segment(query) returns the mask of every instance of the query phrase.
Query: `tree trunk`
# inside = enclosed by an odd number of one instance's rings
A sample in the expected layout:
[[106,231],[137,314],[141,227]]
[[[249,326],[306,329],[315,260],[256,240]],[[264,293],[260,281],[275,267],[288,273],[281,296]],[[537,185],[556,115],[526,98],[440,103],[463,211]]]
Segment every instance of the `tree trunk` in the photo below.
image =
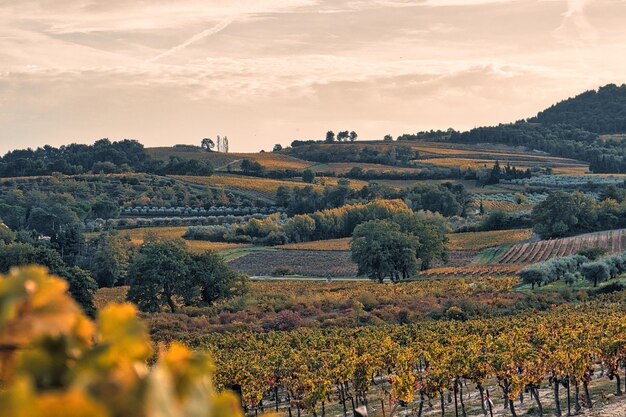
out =
[[455,417],[459,417],[458,410],[458,381],[456,381],[454,387],[454,399],[455,413]]
[[442,391],[440,394],[440,399],[441,413],[441,417],[445,417],[445,407],[444,394]]
[[424,401],[424,395],[423,391],[420,391],[420,402],[417,417],[421,417],[422,416]]
[[514,401],[510,401],[510,403],[509,404],[512,417],[517,417],[517,414],[515,408]]
[[459,396],[461,405],[461,409],[462,417],[467,417],[465,406],[463,398],[463,383],[460,383],[459,386],[460,391],[459,392]]
[[487,409],[485,406],[485,402],[484,389],[482,385],[483,384],[477,384],[477,388],[479,391],[481,406],[482,410],[484,415],[487,415]]
[[591,397],[589,392],[588,383],[587,381],[583,381],[583,386],[586,399],[586,407],[588,408],[592,408],[593,404],[592,405]]
[[175,313],[176,311],[176,306],[172,298],[173,297],[171,291],[170,291],[166,289],[164,292],[164,294],[166,301],[171,311],[171,313]]
[[618,366],[615,373],[616,385],[616,390],[615,394],[616,396],[620,396],[623,394],[621,388],[621,379],[619,373],[619,368]]
[[347,417],[347,410],[345,393],[344,388],[342,383],[339,383],[341,403],[342,403],[343,413],[344,417]]
[[568,376],[566,388],[567,388],[567,405],[568,411],[567,415],[569,416],[573,415],[571,413],[571,397],[570,380]]
[[488,388],[486,391],[486,393],[488,401],[487,406],[489,410],[490,416],[491,417],[493,417],[493,407],[491,403],[489,392]]
[[289,405],[288,409],[289,417],[292,417],[292,412],[291,397],[289,391],[287,391],[287,401]]
[[533,396],[537,405],[538,413],[538,417],[542,417],[543,415],[543,409],[542,404],[540,398],[538,387],[531,387],[532,396]]
[[559,383],[558,381],[555,377],[553,380],[554,402],[555,400],[555,416],[559,417],[562,415],[561,410],[561,408],[559,396]]
[[574,403],[575,401],[574,409],[576,414],[580,413],[582,406],[581,408],[580,400],[579,383],[577,380],[575,384]]

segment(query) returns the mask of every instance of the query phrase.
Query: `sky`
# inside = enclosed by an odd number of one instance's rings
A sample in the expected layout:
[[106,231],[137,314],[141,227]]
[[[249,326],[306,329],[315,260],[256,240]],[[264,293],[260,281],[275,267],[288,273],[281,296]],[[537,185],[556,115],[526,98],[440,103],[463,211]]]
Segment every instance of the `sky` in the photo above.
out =
[[327,130],[355,130],[363,140],[433,129],[462,129],[507,122],[529,117],[555,102],[605,84],[626,82],[626,0],[130,0],[0,0],[0,153],[19,148],[93,142],[98,139],[137,139],[148,147],[199,143],[203,137],[228,136],[232,152],[268,150],[276,143],[286,145],[295,139],[322,139]]

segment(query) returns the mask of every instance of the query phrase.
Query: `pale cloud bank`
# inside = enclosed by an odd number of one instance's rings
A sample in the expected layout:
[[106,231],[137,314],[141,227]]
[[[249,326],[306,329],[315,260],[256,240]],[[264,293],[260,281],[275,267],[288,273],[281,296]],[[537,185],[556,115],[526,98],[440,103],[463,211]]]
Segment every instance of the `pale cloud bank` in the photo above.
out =
[[623,83],[626,2],[619,0],[371,0],[192,0],[139,2],[86,0],[23,0],[19,2],[0,0],[0,152],[18,147],[93,141],[99,137],[136,138],[149,146],[197,142],[201,137],[228,134],[234,150],[256,150],[295,139],[321,137],[327,129],[356,129],[364,139],[434,128],[470,128],[477,125],[515,120],[530,115],[554,101],[607,82]]

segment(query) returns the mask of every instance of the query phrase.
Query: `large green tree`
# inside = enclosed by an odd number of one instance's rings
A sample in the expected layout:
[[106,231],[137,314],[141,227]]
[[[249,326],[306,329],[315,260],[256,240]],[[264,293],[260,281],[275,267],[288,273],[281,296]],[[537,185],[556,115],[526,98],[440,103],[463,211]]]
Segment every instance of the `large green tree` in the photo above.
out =
[[549,238],[566,236],[593,230],[596,226],[597,220],[597,214],[594,199],[579,192],[571,193],[563,191],[555,191],[549,195],[547,199],[533,208],[532,215],[533,226],[535,231],[544,238]]
[[201,302],[208,304],[240,294],[247,290],[247,276],[240,273],[227,266],[221,256],[213,251],[206,251],[199,254],[193,254],[190,269],[191,278],[199,288]]
[[352,259],[358,265],[359,275],[366,275],[382,283],[387,277],[396,282],[402,278],[406,278],[415,273],[419,267],[419,262],[416,255],[421,245],[418,237],[412,234],[402,232],[399,224],[386,220],[371,220],[356,227],[351,241]]
[[128,284],[128,275],[130,263],[136,251],[130,237],[126,234],[114,233],[116,234],[103,234],[97,239],[95,252],[92,259],[91,269],[100,287],[111,287],[117,284]]
[[190,253],[186,250],[182,241],[170,240],[150,240],[143,244],[130,267],[129,275],[130,279],[130,286],[127,296],[129,300],[137,304],[141,310],[151,312],[160,311],[163,305],[167,305],[171,312],[177,312],[176,298],[181,297],[187,302],[200,294],[199,290],[190,277],[190,270],[191,258]]
[[186,250],[183,242],[179,240],[169,240],[149,239],[141,248],[131,264],[129,273],[130,281],[128,299],[138,305],[141,310],[151,312],[160,311],[163,306],[167,306],[171,312],[176,312],[179,304],[190,305],[201,303],[209,304],[221,299],[227,298],[246,290],[246,277],[227,267],[220,256],[210,251],[200,254],[193,254]]

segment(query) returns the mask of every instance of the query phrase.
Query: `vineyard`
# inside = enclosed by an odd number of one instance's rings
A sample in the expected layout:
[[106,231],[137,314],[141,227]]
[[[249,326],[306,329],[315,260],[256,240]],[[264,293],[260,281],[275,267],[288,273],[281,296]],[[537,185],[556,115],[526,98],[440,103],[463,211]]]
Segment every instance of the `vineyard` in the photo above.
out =
[[174,176],[174,178],[191,183],[204,185],[214,187],[220,187],[232,189],[252,195],[271,200],[275,198],[276,192],[280,186],[299,187],[313,186],[315,188],[321,188],[321,186],[313,184],[314,185],[301,182],[252,177],[245,177],[233,175],[220,174],[208,177],[186,176]]
[[[310,186],[316,189],[321,190],[325,186],[337,185],[338,178],[318,178],[316,184],[311,184],[295,181],[233,175],[223,174],[218,174],[207,177],[197,176],[172,176],[174,178],[190,183],[216,187],[232,189],[249,195],[267,200],[273,200],[279,187],[283,186],[292,187],[305,187]],[[368,182],[356,180],[349,180],[350,187],[357,189],[362,188]]]
[[620,229],[593,233],[558,239],[543,240],[514,245],[498,260],[499,264],[525,264],[541,262],[554,257],[560,257],[575,254],[579,251],[584,248],[598,247],[606,249],[608,254],[622,253],[626,248],[626,229]]
[[342,251],[308,250],[268,250],[252,252],[229,262],[229,266],[253,276],[270,276],[274,269],[286,267],[290,270],[290,274],[313,277],[355,277],[357,273],[357,266],[352,262],[350,252]]
[[[483,208],[486,212],[493,211],[516,212],[530,212],[534,206],[527,204],[519,204],[511,202],[505,201],[484,200],[482,203]],[[470,207],[476,211],[480,210],[480,201],[473,201]]]
[[504,182],[520,185],[541,187],[562,188],[578,188],[588,186],[599,186],[624,183],[625,177],[618,175],[548,175],[522,179],[516,179]]
[[535,415],[568,414],[592,407],[603,395],[612,391],[623,393],[621,363],[626,357],[626,326],[623,306],[614,303],[606,306],[596,303],[574,308],[568,306],[556,308],[549,312],[520,314],[514,317],[360,328],[303,329],[290,332],[245,333],[205,336],[192,342],[195,346],[209,349],[217,359],[217,383],[222,387],[240,385],[247,411],[277,410],[283,415],[345,413],[355,406],[366,405],[376,415],[393,415],[404,409],[419,417],[427,413],[431,404],[441,410],[441,415],[477,415],[481,413],[480,399],[487,393],[498,412],[505,406],[505,413],[515,416],[534,411]]

